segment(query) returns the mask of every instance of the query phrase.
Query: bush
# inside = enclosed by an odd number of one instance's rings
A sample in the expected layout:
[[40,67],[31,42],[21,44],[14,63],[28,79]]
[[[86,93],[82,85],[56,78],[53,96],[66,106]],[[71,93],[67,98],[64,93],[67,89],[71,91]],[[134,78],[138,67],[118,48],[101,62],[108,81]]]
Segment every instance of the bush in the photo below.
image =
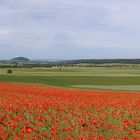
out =
[[7,71],[8,74],[12,73],[12,71],[13,70],[9,69]]

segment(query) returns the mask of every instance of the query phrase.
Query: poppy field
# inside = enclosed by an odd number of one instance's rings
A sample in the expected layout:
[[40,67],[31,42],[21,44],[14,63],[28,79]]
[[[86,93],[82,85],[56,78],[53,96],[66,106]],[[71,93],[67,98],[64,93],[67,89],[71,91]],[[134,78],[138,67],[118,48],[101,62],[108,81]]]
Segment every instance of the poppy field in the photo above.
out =
[[114,139],[118,140],[120,139],[129,140],[133,139],[137,140],[140,139],[140,94],[138,93],[115,92],[107,91],[90,91],[86,90],[66,89],[51,87],[35,85],[20,84],[8,83],[2,83],[1,81],[0,86],[0,139],[4,140],[7,139],[11,139],[15,140],[22,139],[36,139],[69,140],[77,139],[84,140],[91,140],[95,139],[103,140]]

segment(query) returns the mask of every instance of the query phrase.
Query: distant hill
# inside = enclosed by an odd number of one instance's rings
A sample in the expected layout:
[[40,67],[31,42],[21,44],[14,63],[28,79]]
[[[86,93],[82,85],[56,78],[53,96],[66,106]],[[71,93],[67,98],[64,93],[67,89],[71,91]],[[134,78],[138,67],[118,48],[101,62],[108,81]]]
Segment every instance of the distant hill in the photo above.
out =
[[77,60],[71,60],[63,61],[67,64],[76,64],[83,63],[96,64],[100,64],[115,63],[130,64],[140,64],[140,59],[81,59]]
[[131,65],[140,64],[140,59],[85,59],[69,60],[31,60],[25,57],[18,57],[14,58],[10,60],[0,60],[0,66],[3,65],[5,65],[2,67],[8,67],[9,64],[11,67],[11,63],[15,68],[15,65],[20,67],[22,66],[27,67],[48,67],[59,66],[57,67],[62,66],[89,66],[87,67],[92,66],[98,66],[99,63],[99,67],[101,67],[100,64],[104,64],[109,67],[114,66],[119,66],[119,67],[123,65]]
[[29,61],[31,60],[25,57],[15,57],[17,58],[13,58],[12,61],[25,61],[23,62],[28,61]]

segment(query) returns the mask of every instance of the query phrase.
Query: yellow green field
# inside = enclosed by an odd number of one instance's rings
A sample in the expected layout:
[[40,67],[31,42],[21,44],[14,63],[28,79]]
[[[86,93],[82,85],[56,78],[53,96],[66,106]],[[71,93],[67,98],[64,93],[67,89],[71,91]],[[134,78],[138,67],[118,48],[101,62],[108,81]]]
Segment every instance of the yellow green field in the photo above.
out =
[[137,91],[140,91],[140,67],[63,67],[59,68],[13,68],[11,74],[7,74],[7,69],[0,69],[0,81],[11,82],[34,83],[45,84],[53,86],[58,86],[72,88],[90,89],[113,90]]

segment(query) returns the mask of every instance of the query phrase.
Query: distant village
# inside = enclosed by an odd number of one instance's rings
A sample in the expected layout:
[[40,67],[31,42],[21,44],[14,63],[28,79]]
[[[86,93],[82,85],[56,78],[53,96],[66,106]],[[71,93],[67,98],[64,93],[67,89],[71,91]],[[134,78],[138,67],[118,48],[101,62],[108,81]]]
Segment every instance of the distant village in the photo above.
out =
[[140,59],[85,59],[69,60],[30,60],[29,58],[23,57],[18,57],[8,60],[0,60],[0,67],[5,67],[3,68],[10,67],[71,67],[69,66],[76,67],[85,66],[89,67],[96,66],[100,67],[101,66],[119,66],[121,67],[126,66],[132,66],[139,65],[140,63]]

